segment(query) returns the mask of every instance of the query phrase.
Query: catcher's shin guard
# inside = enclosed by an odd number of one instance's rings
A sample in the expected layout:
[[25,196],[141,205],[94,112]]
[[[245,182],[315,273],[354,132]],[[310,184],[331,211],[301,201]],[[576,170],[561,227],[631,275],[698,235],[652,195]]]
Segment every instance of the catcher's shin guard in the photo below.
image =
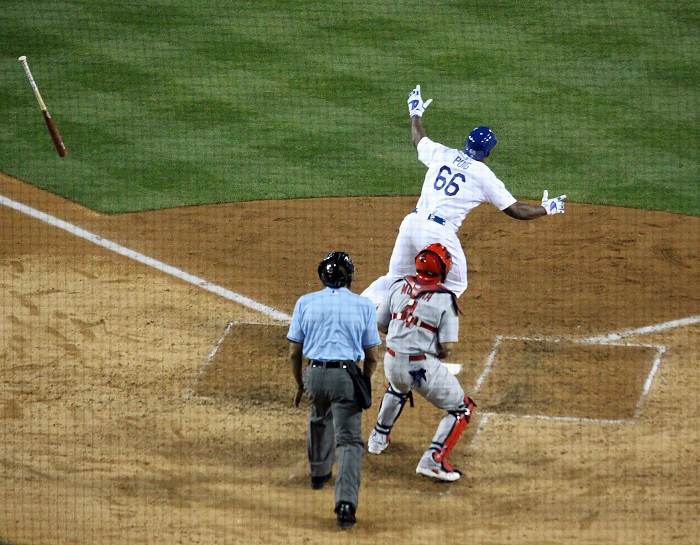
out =
[[436,434],[433,439],[430,449],[434,451],[433,458],[436,462],[444,462],[454,448],[470,420],[473,410],[476,406],[473,400],[465,395],[464,403],[457,410],[451,411],[443,418],[438,427]]
[[399,417],[410,394],[402,394],[398,392],[389,384],[381,402],[377,422],[375,429],[378,433],[388,435]]

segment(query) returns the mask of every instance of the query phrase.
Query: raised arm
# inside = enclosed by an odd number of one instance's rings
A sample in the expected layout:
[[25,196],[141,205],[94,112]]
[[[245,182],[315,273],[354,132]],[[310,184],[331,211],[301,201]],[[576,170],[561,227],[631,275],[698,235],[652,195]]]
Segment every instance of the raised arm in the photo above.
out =
[[411,119],[411,136],[413,145],[417,148],[418,143],[422,140],[422,138],[426,137],[426,133],[423,127],[421,117],[416,117]]
[[420,85],[417,85],[415,89],[409,94],[408,101],[409,114],[411,118],[411,133],[413,145],[416,147],[422,138],[426,136],[425,132],[422,125],[422,116],[426,109],[432,101],[432,99],[427,100],[424,102],[421,96],[420,89]]

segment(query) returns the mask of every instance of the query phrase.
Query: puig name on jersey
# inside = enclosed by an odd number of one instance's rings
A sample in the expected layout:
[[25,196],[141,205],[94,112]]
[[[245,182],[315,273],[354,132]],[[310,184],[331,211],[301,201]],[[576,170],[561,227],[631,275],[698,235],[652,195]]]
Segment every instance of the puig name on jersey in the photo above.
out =
[[459,168],[463,170],[467,170],[472,163],[472,160],[469,158],[464,158],[458,155],[454,160],[453,163],[454,164]]

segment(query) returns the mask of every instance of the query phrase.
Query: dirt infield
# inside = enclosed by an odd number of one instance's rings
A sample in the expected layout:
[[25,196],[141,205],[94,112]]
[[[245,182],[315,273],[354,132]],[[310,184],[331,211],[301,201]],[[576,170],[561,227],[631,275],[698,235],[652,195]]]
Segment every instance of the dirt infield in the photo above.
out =
[[[293,408],[294,385],[286,361],[286,324],[6,206],[0,206],[1,353],[0,430],[0,540],[18,545],[351,543],[600,544],[686,544],[700,541],[700,322],[700,218],[569,203],[566,214],[523,224],[483,205],[470,214],[460,233],[470,267],[459,346],[451,361],[464,365],[458,379],[477,401],[478,412],[450,459],[465,473],[456,484],[435,483],[413,474],[418,458],[430,440],[441,414],[420,399],[400,417],[390,449],[380,456],[365,456],[357,528],[340,534],[334,526],[332,486],[320,492],[309,490],[305,452],[306,411]],[[328,199],[232,204],[105,217],[1,175],[0,194],[289,315],[299,295],[320,287],[314,268],[328,250],[344,249],[352,255],[357,266],[356,292],[384,273],[400,220],[414,206],[414,198]],[[376,402],[364,419],[365,437],[371,428],[385,382],[381,368],[374,381]]]

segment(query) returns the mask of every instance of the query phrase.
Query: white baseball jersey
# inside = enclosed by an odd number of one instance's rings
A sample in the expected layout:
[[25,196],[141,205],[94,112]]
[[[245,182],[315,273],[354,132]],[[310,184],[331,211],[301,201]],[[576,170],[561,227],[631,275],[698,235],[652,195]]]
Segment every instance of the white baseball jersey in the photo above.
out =
[[444,285],[458,297],[468,288],[467,261],[457,233],[462,222],[469,212],[480,204],[488,202],[502,210],[515,203],[515,199],[505,186],[484,163],[471,159],[462,151],[450,148],[424,137],[417,146],[418,158],[428,167],[415,213],[408,214],[403,220],[391,255],[388,274],[377,279],[363,291],[362,295],[371,299],[377,306],[385,299],[389,288],[396,280],[415,273],[415,257],[417,253],[431,243],[440,243],[452,253],[452,266]]
[[[444,292],[428,292],[421,295],[411,313],[414,318],[410,324],[399,318],[392,318],[392,316],[399,315],[408,307],[412,305],[411,288],[407,280],[397,282],[390,287],[388,297],[379,306],[377,313],[377,321],[384,326],[389,325],[386,340],[387,347],[391,349],[398,354],[428,354],[437,355],[439,351],[439,342],[446,343],[454,343],[458,341],[458,334],[459,322],[457,311],[451,294]],[[429,328],[424,327],[418,324],[427,324]]]
[[506,188],[503,182],[497,178],[487,165],[482,162],[471,159],[462,151],[450,148],[424,137],[420,141],[417,147],[418,157],[428,168],[422,188],[421,195],[416,207],[419,214],[433,214],[443,219],[457,232],[468,212],[480,204],[488,202],[502,210],[513,204],[517,201]]

